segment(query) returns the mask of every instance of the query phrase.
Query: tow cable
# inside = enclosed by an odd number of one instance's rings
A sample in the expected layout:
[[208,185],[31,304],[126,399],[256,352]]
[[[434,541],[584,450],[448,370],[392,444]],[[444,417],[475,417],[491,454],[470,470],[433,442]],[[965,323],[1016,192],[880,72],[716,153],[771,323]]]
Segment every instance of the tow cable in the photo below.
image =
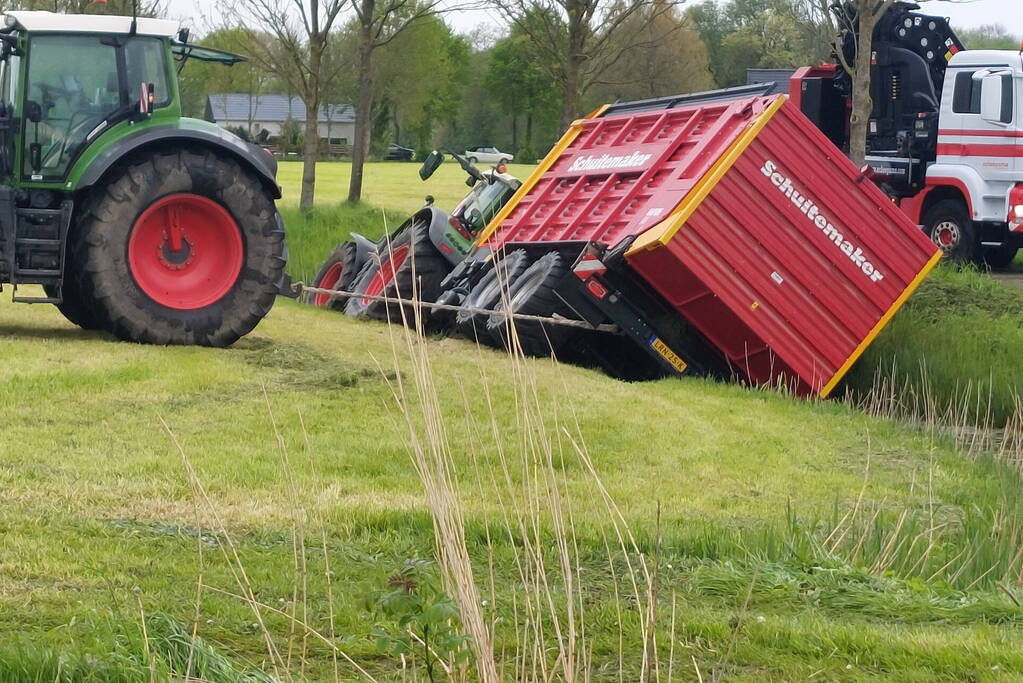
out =
[[[381,301],[387,304],[406,305],[432,310],[443,310],[484,315],[490,315],[501,312],[496,310],[434,303],[427,303],[417,299],[407,299],[391,297],[366,295],[366,293],[318,288],[299,284],[303,292],[326,295],[332,298],[341,297],[358,297],[373,301]],[[504,313],[505,317],[510,317],[515,320],[532,321],[545,324],[618,334],[620,331],[617,325],[610,324],[592,325],[588,322],[561,317],[556,315],[552,317],[514,313],[510,314]]]

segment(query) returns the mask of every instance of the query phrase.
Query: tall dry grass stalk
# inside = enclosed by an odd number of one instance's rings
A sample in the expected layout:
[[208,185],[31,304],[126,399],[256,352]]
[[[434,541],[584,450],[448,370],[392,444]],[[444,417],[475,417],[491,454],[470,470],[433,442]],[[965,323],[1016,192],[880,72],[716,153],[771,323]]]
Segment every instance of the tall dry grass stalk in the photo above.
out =
[[[627,595],[621,601],[615,584],[620,635],[625,611],[634,610],[640,629],[639,643],[628,643],[620,636],[618,662],[624,678],[626,669],[636,671],[640,680],[660,680],[654,568],[639,547],[629,525],[603,483],[582,436],[578,420],[545,395],[535,370],[538,362],[524,357],[514,324],[507,327],[508,361],[496,364],[478,354],[480,398],[472,401],[464,391],[461,420],[469,437],[462,443],[452,443],[449,418],[438,392],[430,346],[423,336],[424,305],[416,304],[409,319],[408,307],[395,309],[405,324],[389,326],[394,367],[393,395],[407,432],[410,454],[423,485],[434,526],[437,558],[446,588],[458,606],[464,628],[472,640],[477,676],[486,682],[509,679],[524,681],[589,681],[593,667],[593,643],[587,633],[587,591],[576,535],[575,508],[585,502],[573,498],[565,468],[579,464],[589,473],[606,517],[612,540],[605,543],[610,574],[623,581]],[[464,499],[468,494],[496,509],[505,543],[510,547],[517,585],[497,585],[493,565],[496,542],[486,524],[486,561],[475,566],[467,547]],[[494,650],[499,601],[513,614],[514,652]],[[476,485],[473,492],[460,492],[459,473]],[[512,401],[497,402],[494,392],[498,385],[502,394],[511,391]],[[402,292],[402,297],[417,300],[418,292]],[[484,612],[483,594],[491,598]],[[508,283],[501,283],[506,302]]]
[[847,394],[846,401],[874,417],[903,421],[940,437],[951,439],[957,448],[969,457],[975,459],[983,455],[993,455],[998,459],[1023,472],[1023,397],[1015,390],[1011,391],[1013,409],[1004,426],[996,423],[994,419],[992,384],[982,385],[967,380],[957,387],[952,400],[941,399],[930,380],[926,360],[921,360],[917,373],[917,381],[901,373],[894,360],[890,366],[878,366],[875,371],[871,391],[861,396]]

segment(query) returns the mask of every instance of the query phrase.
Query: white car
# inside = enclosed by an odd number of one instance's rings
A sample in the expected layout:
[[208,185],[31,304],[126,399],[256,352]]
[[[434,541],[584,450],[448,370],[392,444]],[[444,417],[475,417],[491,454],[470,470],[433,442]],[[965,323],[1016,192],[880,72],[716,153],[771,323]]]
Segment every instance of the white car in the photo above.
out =
[[506,163],[511,162],[514,158],[513,154],[502,152],[494,147],[479,146],[471,148],[464,152],[464,156],[468,159],[470,163],[476,164],[480,163],[489,164],[497,164],[502,162]]

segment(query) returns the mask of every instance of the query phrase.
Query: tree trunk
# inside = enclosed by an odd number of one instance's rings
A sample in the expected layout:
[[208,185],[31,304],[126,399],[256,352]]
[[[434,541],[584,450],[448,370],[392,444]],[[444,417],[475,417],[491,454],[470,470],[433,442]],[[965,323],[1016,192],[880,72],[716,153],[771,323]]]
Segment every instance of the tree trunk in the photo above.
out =
[[[373,82],[371,68],[372,53],[375,46],[372,34],[372,25],[364,22],[360,29],[359,61],[358,68],[356,115],[352,153],[352,166],[348,198],[349,202],[358,202],[361,198],[364,165],[368,156],[370,137],[373,95]],[[365,0],[363,4],[364,12],[367,4],[371,10],[365,16],[372,20],[373,0]]]
[[[526,117],[525,146],[527,149],[532,151],[532,138],[533,116],[532,112],[527,112]],[[529,161],[523,160],[524,163],[532,163]]]
[[313,35],[310,39],[310,55],[309,76],[304,93],[303,100],[306,110],[306,121],[304,135],[303,169],[300,202],[300,209],[304,211],[312,208],[314,201],[316,166],[319,155],[319,141],[318,118],[320,99],[319,79],[325,36]]
[[518,143],[518,117],[516,114],[512,114],[511,118],[512,128],[512,148],[517,151],[519,146]]
[[566,48],[563,88],[562,108],[560,122],[562,131],[566,130],[580,114],[582,83],[581,75],[582,65],[585,59],[584,49],[588,27],[583,16],[584,12],[583,3],[578,0],[568,0],[565,4],[568,17],[567,25],[568,37]]
[[850,121],[850,159],[861,168],[866,162],[866,140],[873,108],[871,88],[872,36],[878,17],[874,12],[872,3],[860,1],[859,6],[859,24],[856,57],[852,79],[852,109]]

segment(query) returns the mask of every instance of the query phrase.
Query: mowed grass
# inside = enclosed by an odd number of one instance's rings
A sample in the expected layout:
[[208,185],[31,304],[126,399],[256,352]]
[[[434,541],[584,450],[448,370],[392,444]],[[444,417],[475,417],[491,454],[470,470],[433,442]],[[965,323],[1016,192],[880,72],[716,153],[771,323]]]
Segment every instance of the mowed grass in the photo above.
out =
[[[4,544],[0,590],[0,653],[22,643],[103,657],[122,632],[135,633],[145,614],[161,613],[190,626],[196,614],[196,582],[230,593],[241,591],[229,570],[217,517],[230,532],[259,601],[288,612],[305,590],[305,618],[323,632],[329,631],[323,546],[331,567],[336,631],[350,654],[385,678],[397,675],[396,663],[376,655],[361,597],[382,587],[403,560],[432,554],[432,528],[382,368],[393,370],[388,328],[284,302],[254,334],[228,350],[139,347],[73,329],[52,310],[3,303],[0,312],[8,362],[0,373],[6,427],[1,434]],[[1016,475],[992,463],[967,462],[943,444],[837,404],[814,404],[692,379],[628,385],[587,370],[532,361],[551,422],[575,420],[608,489],[651,555],[660,515],[660,585],[667,606],[676,595],[679,642],[705,672],[715,668],[734,639],[735,652],[725,669],[737,678],[856,677],[885,674],[914,679],[1023,675],[1022,611],[976,568],[963,580],[925,577],[965,549],[972,514],[989,519],[981,532],[997,539],[1020,527]],[[499,420],[510,433],[516,418],[507,358],[456,340],[434,341],[434,369],[460,466],[472,550],[481,578],[487,574],[482,530],[501,528],[495,500],[476,491],[464,411],[486,411],[482,377],[486,376]],[[875,553],[816,553],[803,545],[815,525],[825,530],[859,504],[883,512],[870,523],[894,527],[899,516],[936,515],[956,530],[925,570],[870,578]],[[207,588],[198,607],[198,632],[245,668],[267,666],[266,645],[245,602]],[[567,493],[573,495],[578,540],[594,590],[594,613],[613,614],[604,551],[607,515],[592,494],[593,481],[581,466],[566,465]],[[333,678],[330,652],[314,641],[293,673],[316,681]],[[614,669],[613,647],[619,636],[613,621],[594,621],[600,665]],[[514,585],[512,548],[498,542],[497,585]],[[295,570],[292,539],[301,517],[308,570],[304,580]],[[289,622],[269,611],[264,618],[279,648],[288,650]],[[176,438],[213,505],[196,500]],[[752,584],[751,625],[734,633]]]
[[[420,208],[426,195],[433,195],[438,206],[450,211],[470,189],[465,184],[466,175],[454,160],[448,157],[443,164],[429,180],[423,182],[417,174],[421,164],[410,162],[372,162],[365,165],[362,200],[369,204],[408,213]],[[352,166],[349,162],[322,162],[317,165],[315,200],[318,207],[334,205],[347,200]],[[282,202],[284,206],[297,206],[301,192],[302,162],[283,161],[279,164],[278,179],[284,191]],[[524,181],[533,169],[530,165],[510,164],[507,172]],[[482,163],[480,168],[486,172],[491,168]]]
[[[282,300],[258,330],[231,349],[157,348],[122,343],[69,326],[54,309],[2,303],[0,333],[8,361],[0,369],[0,399],[6,424],[0,434],[0,535],[0,681],[104,680],[133,681],[185,674],[160,658],[193,629],[231,664],[206,680],[235,681],[254,669],[297,680],[355,680],[357,671],[284,615],[294,614],[382,680],[402,680],[400,661],[377,652],[372,634],[376,620],[361,604],[408,559],[433,557],[433,528],[392,393],[393,381],[412,377],[406,355],[393,346],[395,330]],[[966,460],[944,441],[835,403],[815,403],[691,378],[627,385],[586,369],[528,360],[549,432],[578,434],[658,577],[660,659],[666,668],[671,641],[676,678],[869,680],[1013,680],[1023,676],[1021,560],[1023,509],[1017,472],[988,458]],[[521,588],[496,486],[497,448],[518,454],[520,421],[511,362],[505,355],[454,339],[428,341],[465,509],[469,551],[485,596],[491,571],[499,594],[494,618],[500,653],[514,653],[516,612],[503,597]],[[638,626],[623,593],[621,568],[609,572],[606,544],[613,532],[591,475],[563,442],[559,471],[570,499],[596,680],[637,680],[631,661],[619,673],[618,642],[638,651]],[[382,231],[378,210],[369,205],[352,208],[327,206],[289,223],[291,250],[305,255],[300,274],[312,268],[312,240],[332,247],[336,217]],[[377,164],[369,172],[410,172],[411,180],[379,198],[393,218],[414,207],[422,185],[410,164]],[[461,196],[460,178],[453,174],[434,195]],[[501,436],[490,440],[473,426],[492,418]],[[259,618],[237,594],[246,590],[261,604]],[[238,578],[234,550],[246,571]]]

